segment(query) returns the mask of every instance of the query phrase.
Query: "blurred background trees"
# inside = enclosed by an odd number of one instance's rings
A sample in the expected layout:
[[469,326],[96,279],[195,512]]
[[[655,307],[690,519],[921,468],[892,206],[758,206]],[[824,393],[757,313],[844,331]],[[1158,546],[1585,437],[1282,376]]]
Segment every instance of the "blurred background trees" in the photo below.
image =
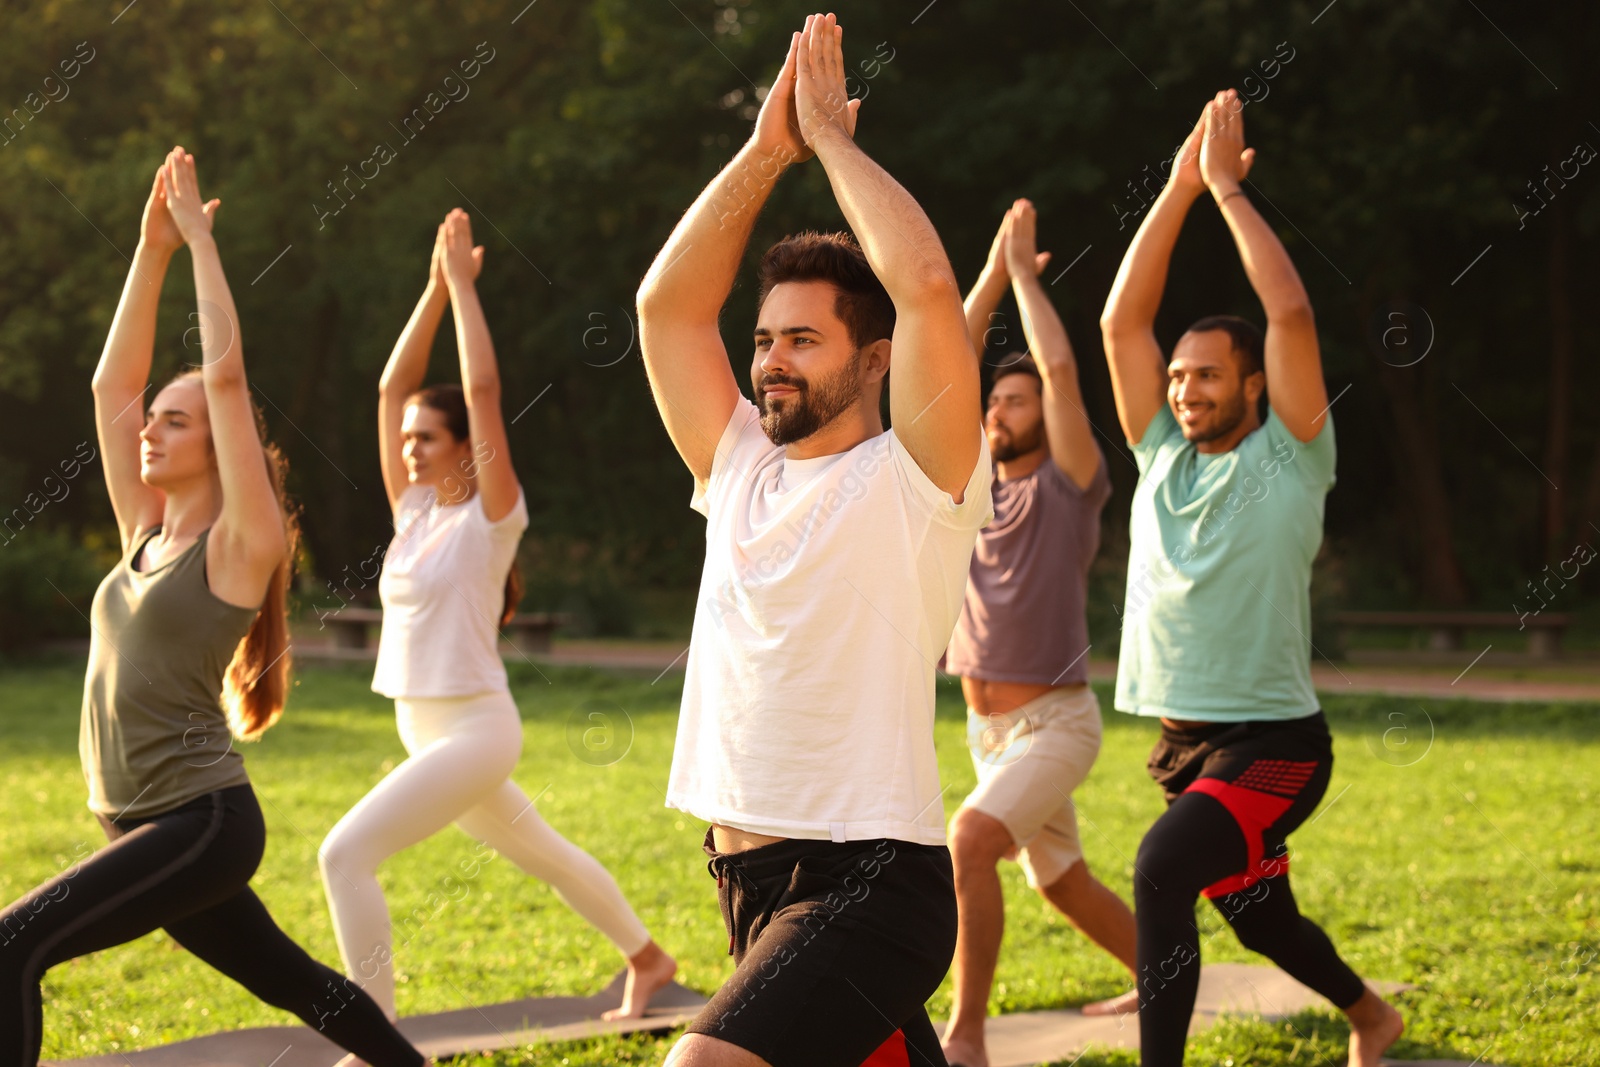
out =
[[[0,63],[0,642],[74,631],[114,535],[97,461],[66,483],[59,466],[94,436],[87,384],[120,293],[153,169],[173,143],[195,152],[205,194],[223,198],[216,231],[241,314],[248,368],[305,510],[307,597],[389,539],[374,438],[377,375],[424,282],[433,228],[451,206],[465,207],[488,254],[480,286],[501,360],[514,455],[534,520],[523,547],[532,606],[576,611],[593,632],[638,632],[657,599],[686,605],[703,559],[703,521],[687,509],[691,486],[660,427],[638,358],[632,293],[667,231],[740,142],[805,8],[785,0],[515,0],[82,4],[21,0],[7,6]],[[1258,150],[1251,196],[1290,248],[1317,310],[1341,453],[1318,595],[1350,606],[1510,606],[1545,567],[1600,536],[1600,425],[1580,400],[1600,386],[1595,333],[1577,321],[1600,284],[1600,124],[1595,67],[1600,8],[1588,3],[1443,5],[1415,0],[1048,2],[1041,0],[919,0],[839,8],[862,115],[858,140],[926,206],[964,281],[975,277],[1004,206],[1021,194],[1038,203],[1053,295],[1066,318],[1118,495],[1108,509],[1094,605],[1098,629],[1114,629],[1134,468],[1118,432],[1096,324],[1104,295],[1163,166],[1211,93],[1233,85],[1247,96],[1247,138]],[[1216,211],[1199,203],[1179,247],[1159,328],[1166,346],[1203,313],[1261,314]],[[843,224],[815,165],[786,176],[761,222],[748,261],[784,232]],[[185,254],[168,275],[157,349],[158,377],[180,367],[194,294]],[[740,381],[747,381],[752,289],[748,273],[728,304],[723,325]],[[1024,345],[1008,306],[989,359]],[[457,374],[448,319],[435,351],[435,377]]]

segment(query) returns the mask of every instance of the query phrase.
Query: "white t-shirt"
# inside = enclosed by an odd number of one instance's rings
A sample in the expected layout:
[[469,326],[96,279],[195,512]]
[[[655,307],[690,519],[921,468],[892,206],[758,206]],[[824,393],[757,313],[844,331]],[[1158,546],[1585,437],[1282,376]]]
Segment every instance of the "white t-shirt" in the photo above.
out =
[[709,484],[690,504],[708,518],[706,559],[698,599],[666,804],[710,822],[775,836],[842,841],[884,837],[926,844],[944,843],[944,813],[933,739],[935,666],[959,616],[977,530],[990,520],[992,467],[985,441],[959,505],[928,479],[891,429],[841,454],[792,461],[764,435],[755,405],[741,398],[717,446]]
[[395,534],[384,560],[379,586],[384,612],[373,690],[392,698],[463,696],[507,689],[507,675],[498,653],[498,635],[506,578],[529,520],[520,486],[515,506],[499,522],[488,521],[480,493],[459,504],[440,504],[432,487],[412,486],[405,491],[395,510]]

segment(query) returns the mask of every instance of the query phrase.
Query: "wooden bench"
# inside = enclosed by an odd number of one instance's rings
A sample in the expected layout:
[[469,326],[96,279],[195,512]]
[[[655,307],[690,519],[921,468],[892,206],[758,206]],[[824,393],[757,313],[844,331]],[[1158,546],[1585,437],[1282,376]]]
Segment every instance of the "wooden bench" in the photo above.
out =
[[1573,619],[1568,613],[1544,613],[1524,616],[1514,612],[1493,612],[1450,610],[1429,611],[1343,611],[1334,613],[1334,622],[1341,627],[1356,628],[1364,627],[1426,629],[1429,634],[1428,647],[1433,650],[1458,650],[1463,647],[1465,631],[1469,629],[1519,629],[1528,632],[1528,652],[1537,659],[1559,658],[1562,635]]
[[[519,613],[499,629],[500,634],[523,652],[550,652],[554,631],[571,620],[569,616],[557,613]],[[333,644],[338,648],[361,649],[369,648],[369,630],[382,624],[382,609],[355,607],[351,606],[324,616],[319,620],[330,632]]]

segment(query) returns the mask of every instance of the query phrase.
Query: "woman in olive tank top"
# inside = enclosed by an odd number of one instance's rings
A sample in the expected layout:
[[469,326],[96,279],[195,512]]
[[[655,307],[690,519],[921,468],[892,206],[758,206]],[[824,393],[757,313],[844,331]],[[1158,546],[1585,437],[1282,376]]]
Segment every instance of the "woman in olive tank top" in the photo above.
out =
[[[55,964],[136,939],[157,928],[267,1003],[288,1011],[374,1067],[414,1067],[424,1060],[360,989],[304,952],[279,929],[248,885],[264,851],[265,827],[234,739],[254,739],[274,723],[281,712],[289,671],[285,594],[297,531],[283,503],[281,459],[264,440],[244,372],[236,312],[211,232],[219,202],[200,199],[192,156],[179,147],[158,167],[142,221],[141,238],[93,385],[98,437],[124,554],[97,592],[79,739],[90,804],[110,843],[0,912],[6,943],[0,954],[0,1067],[37,1065],[43,1031],[42,975]],[[190,248],[200,313],[202,370],[183,372],[140,409],[149,387],[160,285],[172,255],[185,244]]]

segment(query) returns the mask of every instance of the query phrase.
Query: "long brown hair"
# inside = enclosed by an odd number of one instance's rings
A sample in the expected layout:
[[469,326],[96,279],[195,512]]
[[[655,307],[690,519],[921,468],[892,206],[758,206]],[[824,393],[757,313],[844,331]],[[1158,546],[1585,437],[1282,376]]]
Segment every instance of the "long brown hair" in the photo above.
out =
[[[286,492],[287,461],[279,449],[269,438],[262,408],[252,400],[252,410],[269,479],[284,522],[286,552],[270,578],[265,598],[246,636],[240,641],[225,672],[222,702],[232,736],[242,741],[256,740],[279,719],[286,701],[292,666],[287,611],[287,592],[299,548],[300,532],[298,508]],[[173,380],[203,379],[201,370],[187,370]]]
[[[440,383],[420,389],[406,398],[404,406],[425,406],[438,412],[444,417],[448,431],[457,442],[468,440],[470,436],[469,412],[463,388],[455,383]],[[518,562],[514,556],[504,584],[503,604],[498,626],[503,627],[509,623],[524,592],[523,582]]]

